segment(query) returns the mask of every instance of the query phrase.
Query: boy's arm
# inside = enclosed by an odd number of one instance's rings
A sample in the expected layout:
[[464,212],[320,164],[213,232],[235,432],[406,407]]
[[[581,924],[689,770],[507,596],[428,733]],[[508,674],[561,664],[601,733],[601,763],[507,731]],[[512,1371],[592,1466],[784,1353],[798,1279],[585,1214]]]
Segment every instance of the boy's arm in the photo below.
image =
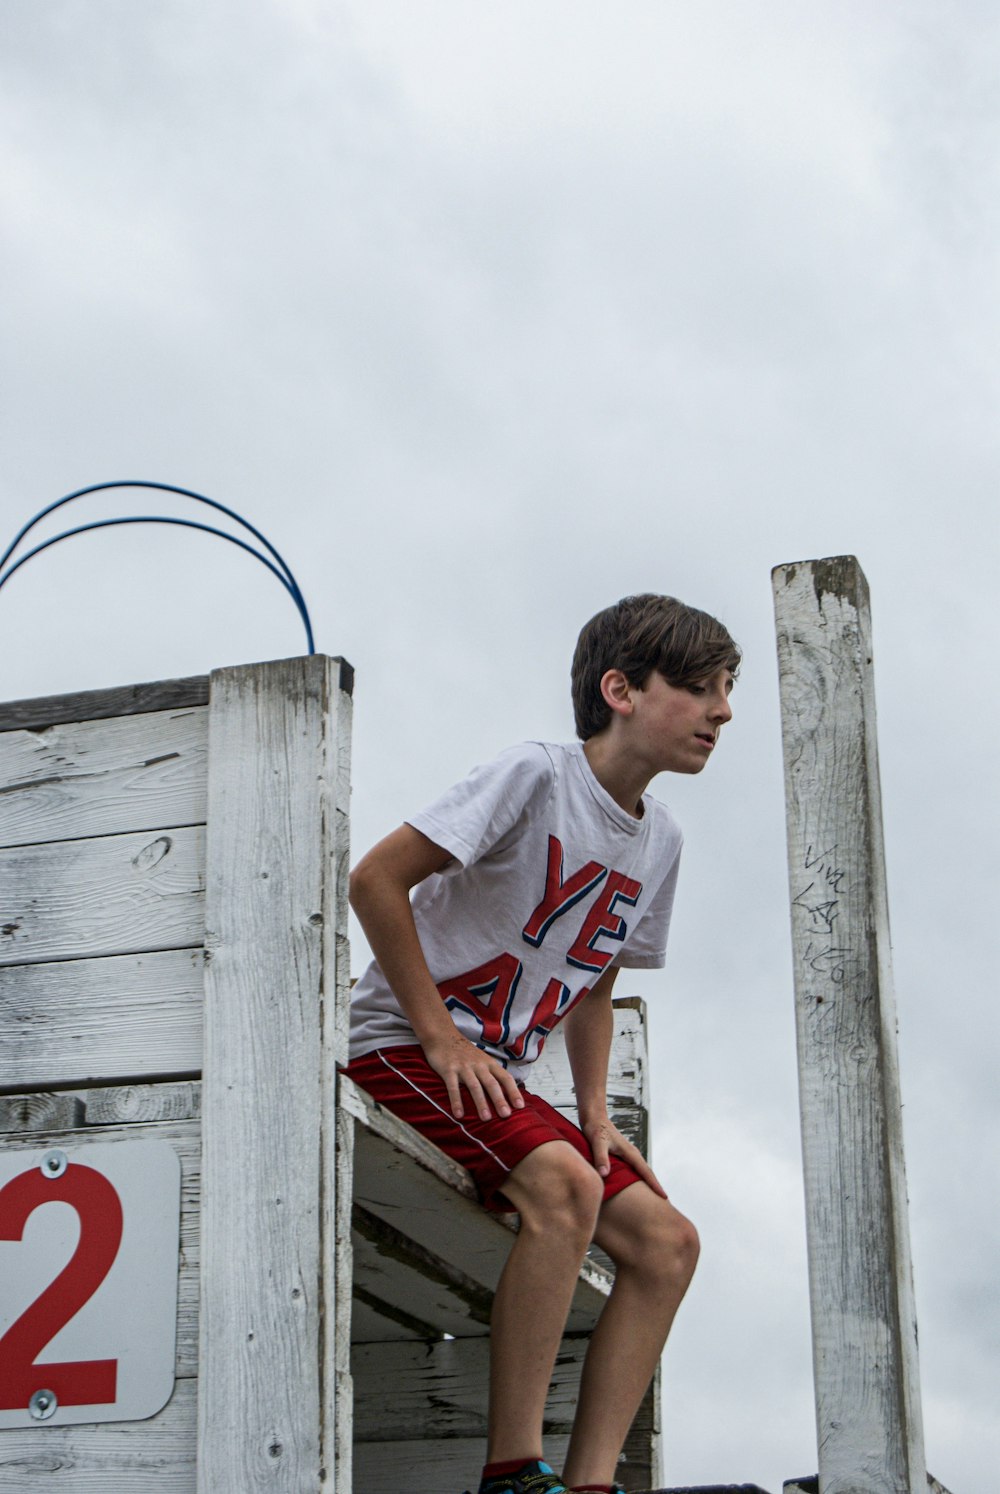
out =
[[584,999],[578,1003],[564,1021],[565,1040],[575,1088],[580,1127],[590,1144],[595,1168],[605,1178],[609,1172],[609,1154],[613,1153],[629,1163],[644,1181],[660,1196],[667,1197],[665,1192],[642,1153],[617,1130],[607,1115],[607,1071],[614,1026],[612,992],[618,970],[612,966],[605,970]]
[[419,939],[409,899],[410,890],[435,872],[441,871],[452,858],[449,852],[406,823],[370,850],[350,873],[350,901],[392,991],[412,1027],[431,1066],[446,1083],[453,1115],[460,1120],[464,1113],[460,1087],[464,1085],[480,1118],[488,1120],[493,1111],[504,1117],[525,1104],[512,1075],[458,1031],[433,981]]

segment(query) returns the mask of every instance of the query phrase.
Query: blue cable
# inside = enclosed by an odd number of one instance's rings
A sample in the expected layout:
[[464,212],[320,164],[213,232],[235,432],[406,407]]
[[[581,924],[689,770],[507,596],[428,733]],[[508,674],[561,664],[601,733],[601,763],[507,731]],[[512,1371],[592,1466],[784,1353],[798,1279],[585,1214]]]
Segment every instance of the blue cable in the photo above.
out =
[[[251,554],[272,572],[292,597],[305,627],[309,655],[315,654],[313,632],[305,600],[288,564],[264,535],[235,511],[216,501],[190,490],[168,484],[141,480],[128,480],[97,484],[80,489],[57,500],[43,509],[22,527],[0,559],[0,588],[29,559],[62,540],[91,530],[133,523],[161,523],[193,528],[225,539]],[[92,522],[66,531],[41,543],[20,558],[4,572],[4,568],[21,541],[39,521],[63,505],[91,493],[114,488],[134,486],[169,492],[194,499],[227,515],[253,535],[277,561],[276,566],[250,544],[224,531],[192,520],[155,515],[125,517]]]

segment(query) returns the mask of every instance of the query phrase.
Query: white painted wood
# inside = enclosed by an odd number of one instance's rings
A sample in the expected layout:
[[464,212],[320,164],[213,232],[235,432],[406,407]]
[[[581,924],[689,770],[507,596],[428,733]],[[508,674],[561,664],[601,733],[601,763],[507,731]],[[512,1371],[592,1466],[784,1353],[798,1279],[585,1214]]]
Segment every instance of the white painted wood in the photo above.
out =
[[5,1132],[22,1134],[44,1130],[73,1129],[103,1125],[134,1124],[195,1119],[200,1117],[201,1085],[196,1080],[107,1088],[99,1087],[44,1093],[22,1093],[0,1097],[0,1139]]
[[[352,1359],[357,1399],[354,1434],[358,1442],[382,1442],[486,1436],[489,1341],[481,1337],[433,1343],[362,1344],[355,1346]],[[544,1418],[551,1435],[568,1435],[572,1427],[580,1371],[588,1340],[584,1337],[565,1340],[554,1371]]]
[[0,965],[133,953],[201,944],[204,926],[203,898],[204,830],[185,827],[0,850]]
[[336,661],[315,657],[219,671],[212,676],[209,746],[205,1045],[203,1099],[202,1304],[200,1340],[198,1493],[319,1490],[350,1494],[335,1462],[336,1347],[322,1336],[336,1318],[334,1063],[340,1026],[332,1009],[347,974],[335,968],[344,940],[350,699],[338,686]]
[[445,1333],[462,1336],[485,1335],[488,1331],[492,1291],[475,1282],[452,1263],[428,1257],[426,1253],[400,1252],[394,1241],[380,1244],[355,1229],[352,1236],[354,1251],[353,1289],[367,1294],[382,1305],[383,1315],[395,1308],[399,1317],[426,1325],[428,1338]]
[[202,707],[51,725],[45,732],[11,731],[0,734],[0,847],[175,827],[204,822],[207,769],[207,708]]
[[178,710],[206,705],[208,698],[208,676],[198,676],[179,679],[131,685],[0,703],[0,733],[16,730],[44,731],[67,722],[102,720],[135,714],[145,714],[163,710]]
[[[44,1490],[46,1494],[195,1494],[196,1381],[178,1380],[172,1399],[164,1410],[148,1421],[5,1431],[0,1438],[0,1490],[15,1494],[26,1494],[26,1490]],[[219,1485],[219,1494],[228,1494],[227,1486]]]
[[815,1370],[821,1494],[910,1494],[925,1484],[915,1317],[909,1247],[877,748],[868,585],[853,556],[777,567],[773,575],[782,699],[790,890]]
[[68,960],[0,968],[0,1089],[56,1087],[126,1078],[139,1079],[156,1074],[200,1073],[202,1058],[203,962],[200,947],[105,958]]
[[[334,1460],[336,1487],[340,1494],[352,1494],[354,1394],[351,1359],[351,1338],[353,1326],[353,1247],[351,1233],[354,1175],[354,1123],[339,1107],[338,1077],[335,1073],[331,1081],[331,1094],[338,1105],[333,1124],[335,1144],[334,1161],[336,1176],[334,1232],[332,1255],[336,1287],[333,1304],[332,1327],[326,1330],[324,1373],[332,1375],[335,1388],[334,1424]],[[344,993],[345,1005],[349,998],[349,992]]]
[[[609,1064],[607,1094],[611,1110],[638,1106],[648,1109],[648,1083],[646,1053],[646,1020],[645,1005],[640,999],[627,997],[614,1002],[614,1031]],[[532,1066],[529,1087],[540,1093],[557,1108],[575,1113],[575,1096],[562,1027],[557,1027],[547,1042],[539,1058]]]

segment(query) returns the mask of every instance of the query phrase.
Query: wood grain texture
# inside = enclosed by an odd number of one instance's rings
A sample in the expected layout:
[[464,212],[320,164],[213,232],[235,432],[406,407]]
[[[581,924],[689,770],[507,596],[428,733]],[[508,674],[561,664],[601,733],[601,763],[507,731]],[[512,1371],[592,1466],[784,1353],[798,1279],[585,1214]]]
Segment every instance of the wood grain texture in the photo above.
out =
[[204,930],[204,830],[184,827],[158,833],[153,831],[0,850],[0,966],[140,952],[201,944]]
[[781,688],[792,932],[821,1487],[823,1494],[908,1494],[925,1483],[915,1319],[910,1262],[876,732],[868,587],[853,556],[778,567],[773,575]]
[[56,724],[45,732],[11,731],[0,734],[0,847],[167,828],[204,822],[207,769],[207,709],[200,707],[99,720]]
[[0,703],[0,732],[15,730],[44,731],[54,725],[165,710],[174,710],[207,705],[209,690],[208,675],[181,679],[123,686],[77,693]]
[[333,1009],[347,976],[335,966],[343,948],[350,698],[338,690],[336,661],[316,657],[217,672],[212,676],[209,739],[203,1154],[204,1171],[198,1487],[200,1493],[309,1490],[344,1487],[335,1464],[336,1351],[323,1328],[336,1320],[334,1061],[340,1024]]
[[72,1087],[79,1084],[144,1079],[155,1075],[200,1074],[202,1060],[203,974],[202,950],[195,948],[105,958],[79,959],[0,967],[0,1090]]
[[201,1087],[197,1081],[183,1081],[107,1088],[98,1087],[56,1092],[20,1093],[14,1096],[0,1096],[0,1136],[110,1126],[200,1119]]
[[169,1404],[149,1421],[5,1430],[0,1436],[0,1490],[20,1494],[35,1490],[49,1494],[195,1494],[196,1393],[193,1380],[179,1380]]

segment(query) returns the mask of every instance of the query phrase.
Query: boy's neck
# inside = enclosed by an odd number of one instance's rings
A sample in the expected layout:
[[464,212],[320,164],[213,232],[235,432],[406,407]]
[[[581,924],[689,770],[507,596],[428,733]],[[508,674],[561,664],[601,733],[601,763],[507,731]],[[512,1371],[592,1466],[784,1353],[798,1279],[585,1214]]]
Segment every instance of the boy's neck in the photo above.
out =
[[603,732],[586,740],[583,744],[583,750],[595,778],[618,805],[633,818],[643,818],[642,798],[648,786],[649,778],[642,767],[622,751],[614,733]]

